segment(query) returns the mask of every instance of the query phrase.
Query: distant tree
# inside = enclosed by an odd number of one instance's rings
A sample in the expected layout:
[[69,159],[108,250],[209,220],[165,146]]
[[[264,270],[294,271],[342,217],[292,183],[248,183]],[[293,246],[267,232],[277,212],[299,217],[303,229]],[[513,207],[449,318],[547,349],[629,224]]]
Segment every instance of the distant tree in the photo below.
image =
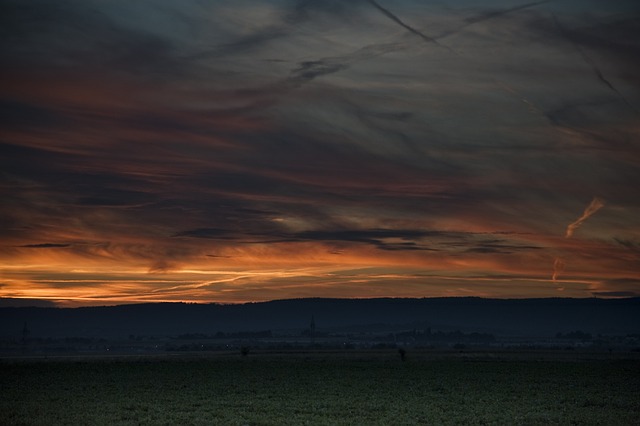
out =
[[309,330],[311,341],[312,345],[314,343],[315,337],[315,333],[316,327],[314,315],[312,315],[311,318]]
[[399,348],[398,351],[399,354],[402,362],[404,362],[406,359],[406,350],[403,348]]
[[243,346],[240,348],[240,352],[243,357],[247,357],[250,352],[250,350],[249,346]]
[[25,352],[27,348],[27,344],[28,338],[30,331],[27,326],[27,322],[25,321],[23,325],[22,331],[21,334],[21,343],[23,352]]
[[591,340],[593,336],[589,333],[584,332],[580,330],[576,330],[578,331],[574,331],[563,334],[564,333],[559,332],[556,334],[556,338],[562,339],[583,340]]

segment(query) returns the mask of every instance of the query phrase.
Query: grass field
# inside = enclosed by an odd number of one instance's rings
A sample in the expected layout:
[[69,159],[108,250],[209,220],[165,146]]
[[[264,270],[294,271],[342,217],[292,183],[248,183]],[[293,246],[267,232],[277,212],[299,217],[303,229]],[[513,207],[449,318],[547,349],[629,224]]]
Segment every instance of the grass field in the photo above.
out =
[[409,356],[406,362],[401,362],[396,352],[374,354],[251,354],[246,357],[232,354],[187,358],[147,358],[28,360],[0,361],[0,424],[77,425],[132,425],[143,424],[301,425],[514,424],[640,424],[640,363],[636,360],[542,360],[451,358],[432,359]]

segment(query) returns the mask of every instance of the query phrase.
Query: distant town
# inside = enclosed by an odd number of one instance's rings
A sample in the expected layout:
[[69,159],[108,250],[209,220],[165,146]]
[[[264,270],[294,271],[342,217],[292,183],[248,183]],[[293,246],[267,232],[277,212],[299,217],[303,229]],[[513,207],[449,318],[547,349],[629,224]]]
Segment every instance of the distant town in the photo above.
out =
[[[559,299],[497,300],[471,298],[467,299],[376,299],[370,300],[304,299],[237,305],[156,304],[74,309],[44,308],[0,308],[0,356],[139,354],[221,351],[235,352],[245,356],[257,351],[292,350],[432,350],[534,349],[615,351],[640,352],[640,299],[611,300]],[[536,321],[536,317],[544,317],[547,321]]]

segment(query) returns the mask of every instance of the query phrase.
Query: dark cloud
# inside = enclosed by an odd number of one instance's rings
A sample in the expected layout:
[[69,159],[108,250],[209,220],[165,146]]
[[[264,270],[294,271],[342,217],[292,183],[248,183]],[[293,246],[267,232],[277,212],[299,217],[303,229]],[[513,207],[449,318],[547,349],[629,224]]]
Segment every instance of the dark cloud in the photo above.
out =
[[175,234],[174,237],[189,237],[194,238],[217,239],[228,239],[233,237],[233,235],[230,231],[226,229],[206,228],[200,228],[198,229],[188,230]]
[[350,2],[346,2],[338,0],[327,0],[319,2],[312,0],[294,0],[292,6],[290,13],[288,15],[288,19],[295,23],[313,19],[313,14],[322,14],[334,17],[339,17],[345,19],[353,18],[353,13],[355,8],[362,5],[365,0],[355,0]]
[[4,308],[11,307],[15,308],[28,307],[35,307],[50,308],[58,306],[55,302],[47,300],[36,299],[20,298],[14,298],[0,297],[0,307]]
[[416,35],[428,43],[433,43],[437,45],[445,48],[451,51],[449,47],[441,45],[436,39],[427,35],[411,26],[407,24],[401,19],[396,15],[386,8],[380,5],[377,1],[373,0],[368,0],[368,2],[378,10],[385,16],[400,26],[406,29],[412,33]]
[[[460,250],[469,253],[498,253],[507,254],[520,251],[539,250],[538,246],[511,244],[504,240],[476,241],[478,234],[471,233],[400,229],[351,229],[329,230],[316,230],[293,233],[287,232],[281,228],[273,228],[271,232],[266,232],[266,227],[259,226],[254,229],[244,228],[244,232],[233,234],[226,229],[205,228],[189,230],[178,233],[173,237],[185,237],[258,243],[297,242],[358,243],[372,246],[382,250],[395,251],[439,251],[456,252]],[[471,245],[475,247],[468,248]]]
[[619,244],[626,248],[640,253],[640,241],[635,241],[619,238],[614,238],[615,241]]
[[179,264],[175,262],[166,260],[155,260],[149,268],[148,272],[152,274],[155,273],[167,273],[178,268]]
[[319,61],[306,61],[301,63],[299,67],[292,72],[292,79],[294,83],[299,82],[312,80],[319,76],[334,73],[348,68],[346,64],[334,63],[333,64],[327,61],[317,60]]
[[[494,253],[505,254],[509,254],[516,253],[521,251],[542,250],[542,247],[530,245],[519,245],[509,244],[507,241],[494,240],[490,241],[480,241],[476,242],[476,246],[465,250],[470,253],[486,253],[490,254]],[[468,243],[464,245],[470,245]]]
[[27,128],[31,129],[59,125],[64,117],[53,110],[35,105],[8,99],[0,99],[0,124],[4,129],[15,128]]
[[437,249],[429,247],[428,243],[419,242],[414,240],[420,240],[428,235],[436,235],[440,233],[414,230],[390,229],[370,229],[368,230],[349,230],[327,231],[308,231],[296,234],[291,237],[295,241],[318,241],[340,243],[348,242],[353,243],[362,243],[373,246],[381,250],[396,251],[436,251]]
[[619,89],[621,84],[630,84],[637,87],[640,82],[635,71],[640,67],[639,52],[640,47],[635,41],[639,36],[638,23],[640,12],[637,7],[626,7],[621,3],[624,12],[607,15],[598,19],[588,15],[585,22],[577,23],[569,16],[560,17],[553,12],[528,17],[522,21],[522,25],[535,42],[564,49],[567,53],[581,60],[575,64],[580,64],[587,70],[594,84],[598,84],[612,94],[614,99],[623,104],[629,110],[624,112],[638,115],[638,107],[629,96],[628,91]]
[[612,297],[617,298],[638,297],[640,296],[640,292],[628,291],[613,291],[609,292],[593,292],[592,294],[597,297]]
[[283,88],[296,88],[317,78],[347,70],[351,65],[389,53],[406,49],[408,45],[401,43],[385,43],[368,45],[356,50],[340,56],[320,58],[315,60],[300,62],[297,68],[291,70],[290,76],[284,83]]
[[551,0],[542,1],[527,3],[516,6],[509,8],[493,10],[488,10],[473,16],[468,17],[463,20],[468,24],[473,24],[496,18],[501,17],[507,14],[534,7],[550,2]]
[[[480,277],[501,277],[492,292],[511,277],[528,277],[542,287],[554,257],[565,258],[577,283],[604,283],[593,292],[633,292],[637,283],[611,288],[610,276],[633,276],[637,251],[639,161],[637,115],[630,106],[638,106],[637,6],[619,1],[594,10],[577,2],[492,3],[491,7],[464,2],[304,1],[181,2],[179,6],[164,2],[37,1],[29,2],[2,0],[0,6],[2,62],[0,162],[2,274],[11,275],[12,292],[56,282],[63,289],[79,287],[69,270],[92,270],[86,286],[126,293],[122,288],[167,289],[189,280],[188,292],[201,300],[213,297],[214,286],[197,287],[203,280],[249,286],[257,294],[271,294],[256,277],[276,269],[290,281],[312,279],[287,271],[324,268],[315,279],[326,288],[337,288],[342,269],[381,264],[406,277],[421,268],[427,276],[461,279],[478,278],[474,285],[490,288]],[[561,236],[594,196],[608,200],[570,242]],[[160,273],[163,278],[144,288],[138,281]],[[127,270],[127,276],[104,276],[103,270]],[[572,295],[585,295],[584,284],[575,284]],[[27,265],[18,274],[11,264]],[[263,282],[278,284],[281,276]],[[298,289],[305,294],[322,290]]]
[[42,243],[38,244],[29,244],[18,247],[27,248],[66,248],[71,247],[71,244],[50,243]]
[[239,38],[229,43],[217,46],[205,52],[201,52],[193,56],[197,59],[202,58],[209,58],[223,56],[235,56],[241,54],[251,53],[252,51],[261,49],[267,44],[280,38],[284,38],[290,34],[290,30],[283,26],[274,26]]
[[442,30],[432,38],[436,40],[444,39],[448,37],[457,35],[461,33],[471,26],[498,18],[504,17],[508,18],[510,14],[521,11],[527,12],[527,10],[550,2],[552,0],[545,0],[537,2],[527,3],[512,7],[499,8],[493,9],[475,10],[472,12],[466,12],[469,16],[463,18],[449,28]]
[[586,64],[590,67],[597,78],[603,85],[617,95],[621,101],[625,103],[628,107],[636,113],[640,115],[640,111],[626,99],[625,95],[614,85],[610,79],[603,74],[603,72],[595,61],[581,46],[577,40],[573,37],[571,33],[566,30],[554,14],[554,21],[560,30],[562,35],[571,42]]
[[327,241],[334,240],[343,241],[366,242],[378,241],[383,238],[401,238],[408,239],[421,238],[427,236],[442,235],[442,232],[397,229],[370,229],[368,230],[352,230],[330,231],[308,231],[296,234],[297,238],[312,240],[323,240]]
[[633,277],[627,278],[617,278],[605,280],[597,285],[596,288],[592,289],[592,295],[598,297],[612,297],[617,298],[636,297],[640,297],[640,279]]
[[[565,35],[580,49],[584,52],[588,49],[613,61],[619,68],[619,72],[615,75],[637,85],[639,81],[637,77],[633,72],[640,64],[640,45],[636,42],[640,33],[639,25],[640,21],[640,11],[636,8],[635,13],[631,13],[621,16],[615,15],[605,21],[569,30],[565,29]],[[590,58],[591,63],[595,61]]]

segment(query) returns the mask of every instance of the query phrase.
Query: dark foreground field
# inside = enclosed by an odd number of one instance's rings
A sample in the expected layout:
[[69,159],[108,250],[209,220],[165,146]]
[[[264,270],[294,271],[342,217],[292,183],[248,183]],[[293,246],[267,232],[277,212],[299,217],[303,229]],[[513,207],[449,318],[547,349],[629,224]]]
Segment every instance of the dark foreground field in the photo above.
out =
[[245,357],[234,354],[221,354],[189,358],[152,358],[0,360],[0,424],[82,425],[97,424],[206,424],[243,425],[324,424],[328,425],[455,424],[640,424],[640,365],[637,360],[536,358],[508,357],[431,357],[408,353],[406,362],[401,362],[397,352],[383,353],[317,353],[251,354]]

